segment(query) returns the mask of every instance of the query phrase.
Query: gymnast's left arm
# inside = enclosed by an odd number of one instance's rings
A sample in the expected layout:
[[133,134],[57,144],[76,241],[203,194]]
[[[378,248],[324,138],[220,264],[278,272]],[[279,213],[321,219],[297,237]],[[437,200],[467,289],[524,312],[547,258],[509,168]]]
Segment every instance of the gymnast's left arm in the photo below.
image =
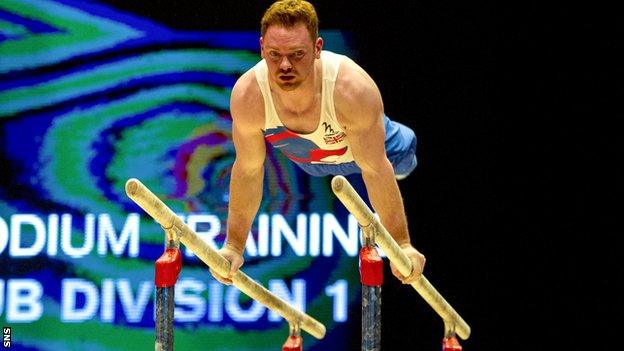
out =
[[395,267],[391,264],[392,273],[405,284],[409,284],[422,274],[426,258],[412,246],[408,230],[407,221],[402,198],[395,176],[393,168],[385,153],[385,132],[383,120],[383,103],[378,89],[370,77],[355,70],[350,71],[347,67],[340,73],[350,75],[349,79],[338,80],[336,84],[335,97],[336,110],[341,124],[343,124],[354,159],[362,171],[362,175],[371,204],[384,226],[410,259],[413,267],[412,274],[407,277],[401,275]]

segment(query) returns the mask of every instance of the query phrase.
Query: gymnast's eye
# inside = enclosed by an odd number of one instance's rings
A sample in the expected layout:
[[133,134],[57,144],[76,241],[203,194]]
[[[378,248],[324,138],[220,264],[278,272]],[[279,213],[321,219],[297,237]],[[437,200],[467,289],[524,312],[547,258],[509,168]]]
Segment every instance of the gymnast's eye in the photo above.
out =
[[280,55],[279,54],[277,51],[269,51],[269,57],[272,59],[278,59]]
[[302,58],[305,54],[304,51],[300,50],[296,51],[292,54],[293,57],[298,59]]

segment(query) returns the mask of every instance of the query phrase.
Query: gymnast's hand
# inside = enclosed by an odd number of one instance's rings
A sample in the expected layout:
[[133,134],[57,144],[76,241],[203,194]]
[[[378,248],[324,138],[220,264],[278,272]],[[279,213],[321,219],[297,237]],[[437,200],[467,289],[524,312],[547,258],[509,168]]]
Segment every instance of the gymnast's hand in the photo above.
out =
[[395,266],[390,262],[391,272],[404,284],[410,284],[420,277],[423,271],[426,260],[425,256],[417,250],[409,243],[405,243],[400,245],[403,252],[407,255],[410,260],[412,264],[412,273],[407,277],[403,276]]
[[211,268],[210,267],[210,272],[215,279],[223,284],[228,285],[232,285],[232,277],[238,273],[238,271],[243,264],[244,263],[244,259],[241,253],[230,247],[226,244],[225,246],[218,251],[230,264],[230,271],[227,277],[223,277]]

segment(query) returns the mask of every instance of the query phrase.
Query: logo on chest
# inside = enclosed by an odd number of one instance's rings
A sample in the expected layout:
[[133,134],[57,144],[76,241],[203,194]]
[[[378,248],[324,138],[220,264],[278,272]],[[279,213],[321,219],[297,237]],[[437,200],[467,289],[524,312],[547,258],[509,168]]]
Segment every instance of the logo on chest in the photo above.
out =
[[326,145],[331,145],[339,143],[343,141],[346,136],[345,132],[339,131],[335,131],[331,126],[331,125],[326,122],[323,122],[322,125],[323,125],[325,129],[324,136],[323,138]]

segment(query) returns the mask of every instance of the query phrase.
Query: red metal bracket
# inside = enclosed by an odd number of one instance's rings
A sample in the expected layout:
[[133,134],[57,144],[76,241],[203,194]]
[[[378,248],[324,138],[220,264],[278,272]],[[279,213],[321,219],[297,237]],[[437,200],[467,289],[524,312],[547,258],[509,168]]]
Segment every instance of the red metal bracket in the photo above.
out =
[[182,267],[182,256],[179,248],[167,248],[155,264],[155,284],[157,288],[171,287],[175,285]]
[[303,349],[303,341],[301,336],[299,335],[290,335],[282,347],[282,351],[302,351]]
[[360,251],[360,278],[361,284],[369,286],[381,286],[383,283],[383,263],[382,259],[374,246],[364,246]]
[[459,343],[455,335],[447,337],[443,338],[442,351],[462,351],[462,347]]

